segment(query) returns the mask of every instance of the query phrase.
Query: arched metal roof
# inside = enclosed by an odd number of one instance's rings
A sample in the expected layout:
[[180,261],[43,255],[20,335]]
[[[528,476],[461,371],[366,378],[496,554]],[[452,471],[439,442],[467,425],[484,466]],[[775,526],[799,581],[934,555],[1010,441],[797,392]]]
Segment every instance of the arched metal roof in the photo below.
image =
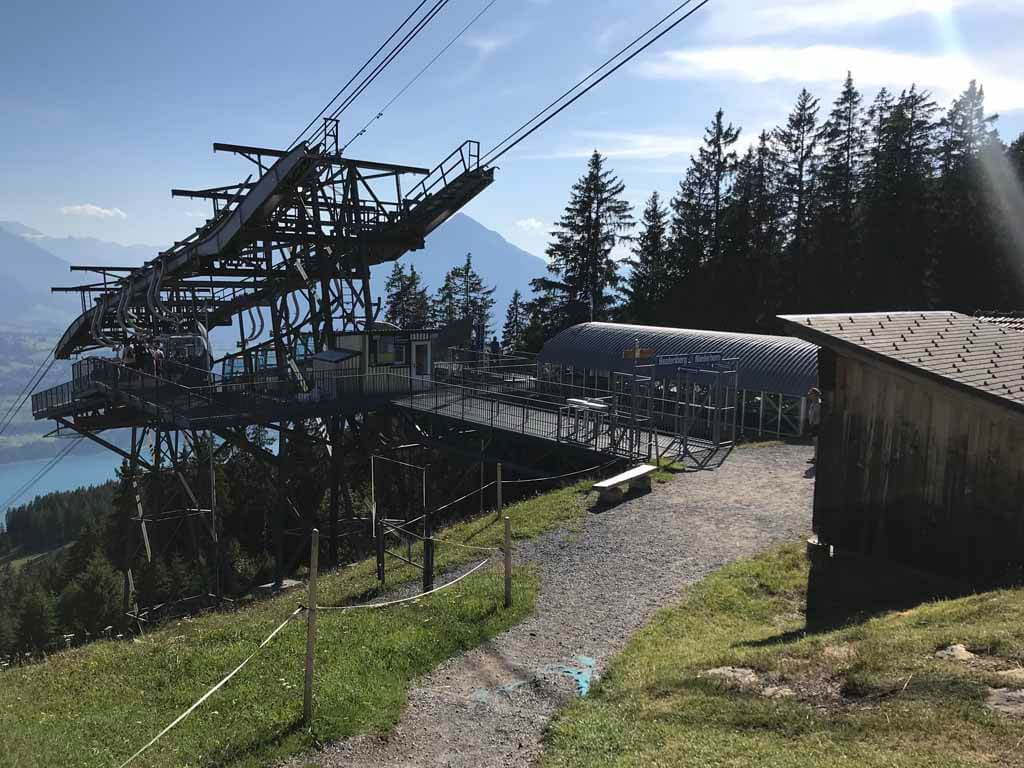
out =
[[[632,370],[632,361],[623,358],[623,352],[634,347],[638,339],[640,348],[652,348],[657,355],[722,352],[726,358],[738,358],[738,382],[741,389],[804,396],[812,386],[817,386],[817,345],[792,337],[596,322],[579,324],[566,329],[547,341],[538,356],[538,360],[591,369],[628,372]],[[659,368],[655,375],[668,375],[670,371]]]

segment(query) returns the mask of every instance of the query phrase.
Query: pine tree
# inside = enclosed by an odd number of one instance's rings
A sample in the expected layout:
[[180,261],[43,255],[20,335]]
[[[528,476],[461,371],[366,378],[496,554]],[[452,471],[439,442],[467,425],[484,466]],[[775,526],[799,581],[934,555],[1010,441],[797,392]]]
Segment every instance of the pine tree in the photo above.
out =
[[404,327],[403,321],[408,315],[408,277],[405,272],[404,266],[399,261],[395,261],[391,272],[385,284],[385,321],[399,327]]
[[524,309],[528,319],[524,333],[523,350],[536,352],[541,349],[545,341],[572,324],[568,315],[563,283],[544,277],[531,279],[532,299],[524,304]]
[[405,323],[400,327],[412,329],[420,329],[429,327],[431,311],[428,287],[421,282],[421,278],[414,266],[411,266],[407,286],[407,315],[404,319]]
[[527,323],[526,309],[520,292],[517,288],[513,293],[507,309],[506,316],[502,331],[502,347],[507,350],[514,350],[523,348]]
[[625,186],[611,171],[605,169],[605,159],[595,150],[588,163],[588,172],[574,184],[567,207],[552,233],[554,240],[548,247],[549,271],[558,278],[543,280],[535,283],[542,294],[546,292],[557,298],[557,313],[569,324],[608,318],[615,301],[614,291],[620,283],[619,268],[611,254],[620,240],[627,238],[633,223],[630,205],[621,197]]
[[938,240],[936,273],[943,306],[970,312],[985,306],[1003,306],[1011,299],[1007,288],[1013,284],[1013,277],[1004,263],[998,241],[998,226],[991,220],[992,200],[986,199],[988,186],[983,164],[986,151],[993,146],[1000,154],[1002,149],[993,125],[998,116],[985,114],[984,90],[972,80],[967,88],[953,103],[937,128],[941,132],[940,163],[939,223],[941,234]]
[[737,156],[733,146],[739,138],[740,129],[734,128],[732,124],[724,125],[724,113],[722,109],[718,109],[711,124],[705,129],[704,146],[699,149],[700,161],[707,170],[708,183],[710,195],[710,206],[708,212],[710,241],[706,259],[717,264],[721,251],[721,225],[724,207],[728,204],[731,191],[731,181],[736,169]]
[[739,162],[730,205],[726,210],[724,222],[725,233],[719,282],[725,287],[730,300],[718,317],[716,327],[746,331],[770,324],[769,319],[782,308],[776,301],[781,292],[778,280],[781,249],[783,245],[783,204],[780,193],[781,164],[774,143],[766,131],[761,132],[756,146],[751,146]]
[[413,265],[407,274],[403,266],[396,261],[385,285],[386,302],[385,321],[404,329],[420,329],[430,326],[431,306],[427,287],[422,285],[420,276]]
[[20,629],[19,645],[24,650],[44,650],[57,639],[57,624],[55,602],[52,595],[39,585],[32,585],[22,598],[17,621]]
[[1024,133],[1021,133],[1016,140],[1012,142],[1007,150],[1007,154],[1011,167],[1015,170],[1018,182],[1018,184],[1024,183]]
[[818,136],[823,156],[817,184],[818,214],[814,225],[815,283],[818,287],[817,302],[807,306],[809,310],[852,309],[855,301],[855,290],[860,270],[857,262],[860,251],[858,240],[859,230],[856,219],[862,185],[863,165],[867,144],[861,95],[854,85],[852,75],[848,73],[843,88]]
[[921,92],[912,86],[893,101],[883,90],[868,113],[871,129],[868,153],[870,160],[866,173],[862,262],[865,268],[859,303],[863,309],[917,309],[930,307],[934,300],[933,274],[935,237],[935,213],[933,197],[935,112],[937,108],[927,91]]
[[721,305],[712,298],[717,290],[716,281],[721,279],[721,262],[724,219],[731,200],[733,182],[737,167],[737,156],[734,147],[741,130],[731,124],[725,125],[723,110],[718,109],[706,130],[703,145],[691,159],[686,174],[670,204],[672,215],[670,227],[669,268],[666,272],[670,285],[661,303],[660,320],[670,324],[699,325],[714,322],[712,315],[721,313]]
[[622,313],[624,318],[630,322],[649,323],[655,322],[671,280],[668,243],[667,211],[661,202],[656,190],[651,195],[645,206],[639,232],[633,244],[633,258],[629,261],[630,271],[625,292],[627,300]]
[[458,300],[458,283],[455,267],[447,272],[443,282],[432,300],[431,312],[434,325],[440,328],[450,325],[460,320]]
[[89,561],[84,570],[61,593],[59,604],[61,616],[65,627],[77,633],[86,632],[96,635],[109,626],[119,627],[122,623],[122,613],[120,604],[122,595],[121,579],[101,553],[96,553]]
[[[817,117],[819,102],[806,89],[802,89],[784,127],[776,128],[775,135],[784,168],[782,186],[787,208],[788,228],[788,244],[786,255],[792,298],[800,302],[806,301],[818,288],[808,276],[809,259],[808,236],[815,212],[814,200],[817,163]],[[792,306],[793,310],[804,310],[806,306],[799,303]]]
[[708,212],[711,198],[709,181],[710,175],[699,154],[692,159],[686,173],[670,203],[671,213],[669,244],[669,272],[671,279],[658,312],[659,320],[671,325],[699,326],[709,304],[706,259],[710,237]]

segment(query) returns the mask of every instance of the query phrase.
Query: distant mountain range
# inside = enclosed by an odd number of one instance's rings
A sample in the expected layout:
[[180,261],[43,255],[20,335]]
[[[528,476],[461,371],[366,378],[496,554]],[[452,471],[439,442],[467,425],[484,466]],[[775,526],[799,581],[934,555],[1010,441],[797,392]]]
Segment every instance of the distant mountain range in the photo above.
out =
[[[15,221],[0,221],[0,261],[5,280],[0,281],[0,326],[25,330],[36,329],[47,334],[59,332],[81,308],[77,296],[53,294],[48,290],[55,285],[69,285],[90,280],[93,276],[88,273],[70,273],[70,264],[129,266],[140,264],[154,257],[162,247],[141,244],[125,245],[89,238],[51,236]],[[499,334],[507,306],[516,288],[528,297],[530,280],[545,273],[546,264],[544,260],[517,247],[470,217],[460,212],[428,237],[425,249],[404,255],[402,263],[414,266],[432,293],[440,286],[447,270],[463,262],[467,253],[472,253],[474,266],[487,285],[495,287],[494,327]],[[391,264],[374,267],[372,274],[374,296],[381,296]]]

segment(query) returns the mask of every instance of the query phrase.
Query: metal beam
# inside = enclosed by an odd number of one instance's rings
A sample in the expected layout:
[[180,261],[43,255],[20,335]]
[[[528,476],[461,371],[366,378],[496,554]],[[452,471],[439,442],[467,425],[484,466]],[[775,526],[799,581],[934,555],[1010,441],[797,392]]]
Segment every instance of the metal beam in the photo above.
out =
[[[377,162],[337,156],[321,155],[311,155],[317,160],[339,165],[350,165],[371,170],[383,171],[393,173],[406,173],[422,175],[429,175],[431,169],[420,167]],[[226,143],[216,142],[212,146],[215,152],[220,151],[242,154],[252,154],[279,158],[287,155],[288,151],[284,150]]]

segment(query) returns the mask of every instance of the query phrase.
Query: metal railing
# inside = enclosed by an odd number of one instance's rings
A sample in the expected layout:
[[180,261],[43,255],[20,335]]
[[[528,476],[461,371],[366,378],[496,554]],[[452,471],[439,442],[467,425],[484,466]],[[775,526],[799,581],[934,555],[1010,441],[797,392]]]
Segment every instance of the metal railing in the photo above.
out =
[[453,151],[426,176],[412,188],[404,200],[404,205],[407,211],[417,206],[434,193],[438,187],[444,187],[464,173],[478,169],[480,156],[479,142],[474,140],[467,140]]
[[[129,367],[119,361],[94,358],[76,370],[76,379],[33,396],[33,411],[38,415],[75,404],[76,398],[104,395],[121,402],[129,402],[157,419],[181,426],[186,422],[193,426],[286,413],[317,412],[325,404],[355,399],[385,401],[406,409],[517,434],[581,446],[593,451],[636,459],[649,456],[649,446],[655,438],[647,417],[617,408],[610,398],[604,411],[584,418],[575,405],[530,391],[516,391],[519,382],[491,379],[478,387],[388,370],[359,373],[314,371],[304,375],[304,383],[278,377],[258,376],[243,380],[220,380],[194,387],[162,376],[166,363],[155,374]],[[86,401],[82,407],[94,407],[94,401]]]

